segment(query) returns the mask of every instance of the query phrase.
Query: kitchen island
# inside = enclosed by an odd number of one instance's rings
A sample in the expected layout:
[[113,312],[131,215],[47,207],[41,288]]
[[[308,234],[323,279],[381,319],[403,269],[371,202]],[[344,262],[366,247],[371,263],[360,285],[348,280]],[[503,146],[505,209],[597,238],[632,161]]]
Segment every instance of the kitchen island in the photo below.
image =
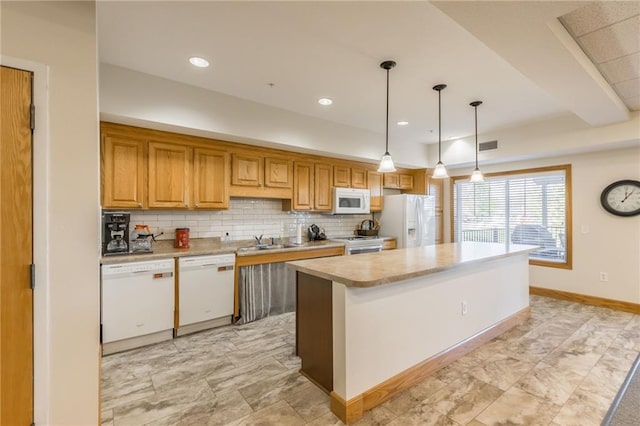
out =
[[528,318],[529,314],[528,279],[528,253],[538,247],[532,246],[464,242],[341,257],[288,262],[288,266],[296,271],[297,298],[296,313],[296,350],[302,361],[301,373],[330,394],[332,411],[345,423],[350,423],[362,416],[363,412],[378,405],[397,393],[417,383],[433,372]]

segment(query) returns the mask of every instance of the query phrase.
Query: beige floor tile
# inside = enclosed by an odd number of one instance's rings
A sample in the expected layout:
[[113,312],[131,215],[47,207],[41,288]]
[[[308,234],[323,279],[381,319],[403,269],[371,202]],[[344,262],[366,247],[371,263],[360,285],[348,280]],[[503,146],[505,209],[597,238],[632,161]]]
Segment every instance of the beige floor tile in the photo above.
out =
[[263,426],[267,425],[290,426],[299,426],[305,424],[304,420],[297,414],[293,408],[288,405],[285,401],[281,401],[262,409],[235,423],[239,426]]
[[534,395],[550,401],[558,405],[563,405],[569,398],[574,391],[582,382],[585,376],[577,373],[572,370],[554,366],[541,362],[532,370],[515,384],[515,387]]
[[512,388],[507,391],[494,402],[479,415],[477,416],[477,420],[487,425],[546,425],[553,420],[555,415],[561,407],[546,400],[535,396],[516,388]]
[[510,357],[506,357],[502,355],[495,355],[489,359],[482,365],[472,369],[468,372],[477,379],[490,384],[502,390],[505,391],[534,368],[535,364],[531,362],[523,361]]
[[369,411],[364,413],[363,417],[357,421],[352,424],[358,426],[379,426],[386,425],[396,417],[396,415],[384,407],[382,406],[378,406]]
[[472,377],[471,380],[459,380],[448,385],[435,393],[422,402],[419,409],[420,413],[434,410],[446,415],[455,421],[464,424],[470,421],[502,394],[502,391],[496,387],[483,382]]
[[445,387],[447,384],[432,376],[427,378],[426,379],[389,400],[382,405],[397,415],[399,415],[407,413],[437,391]]

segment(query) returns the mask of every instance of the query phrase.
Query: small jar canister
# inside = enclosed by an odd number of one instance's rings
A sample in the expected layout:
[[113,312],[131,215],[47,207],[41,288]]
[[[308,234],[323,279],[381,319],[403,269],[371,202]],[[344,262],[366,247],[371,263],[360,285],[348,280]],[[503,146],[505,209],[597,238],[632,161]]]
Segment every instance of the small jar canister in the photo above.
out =
[[176,228],[175,232],[175,236],[174,247],[177,248],[189,248],[189,228]]

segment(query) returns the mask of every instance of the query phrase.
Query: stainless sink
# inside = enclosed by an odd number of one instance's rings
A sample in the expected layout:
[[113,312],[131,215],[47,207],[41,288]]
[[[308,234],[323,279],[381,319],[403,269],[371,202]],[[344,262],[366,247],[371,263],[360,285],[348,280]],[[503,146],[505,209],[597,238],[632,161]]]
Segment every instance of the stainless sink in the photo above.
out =
[[239,252],[247,252],[267,250],[281,249],[301,247],[305,245],[299,245],[288,243],[284,244],[269,244],[271,245],[264,244],[252,246],[245,247],[241,247],[236,250]]

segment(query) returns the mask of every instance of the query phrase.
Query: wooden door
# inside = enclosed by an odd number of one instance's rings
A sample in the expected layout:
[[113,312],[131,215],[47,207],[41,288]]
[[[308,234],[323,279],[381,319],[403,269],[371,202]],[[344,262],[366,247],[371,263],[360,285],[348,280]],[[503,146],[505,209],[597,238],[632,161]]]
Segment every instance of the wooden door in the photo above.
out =
[[351,187],[353,188],[364,189],[368,189],[367,180],[367,170],[360,168],[351,168]]
[[257,187],[262,186],[263,166],[264,158],[260,156],[254,156],[242,154],[232,154],[232,170],[231,185],[247,186],[253,186]]
[[314,182],[314,204],[315,210],[324,211],[332,211],[332,195],[333,179],[332,166],[329,164],[316,163],[315,165]]
[[367,176],[368,182],[368,186],[370,190],[370,207],[372,212],[377,212],[382,211],[383,205],[383,191],[382,178],[383,174],[378,172],[368,171]]
[[0,425],[30,425],[33,420],[33,291],[30,285],[30,266],[33,260],[32,209],[32,135],[30,125],[30,116],[32,73],[0,66],[0,117],[1,133],[0,154],[0,324]]
[[189,204],[188,196],[191,173],[190,167],[191,157],[191,148],[183,145],[172,144],[157,142],[149,142],[148,149],[148,186],[149,190],[148,199],[148,205],[152,208],[187,208]]
[[351,186],[351,168],[344,166],[339,166],[335,165],[334,168],[334,181],[333,183],[335,187],[347,187],[347,188]]
[[293,205],[293,210],[312,210],[314,206],[313,188],[314,190],[313,182],[314,164],[305,162],[294,162],[294,182]]
[[102,208],[141,208],[145,206],[145,147],[144,141],[106,133],[102,135],[101,158]]
[[293,182],[293,178],[292,161],[287,159],[283,159],[268,157],[265,160],[265,187],[286,188],[292,188]]
[[229,196],[228,192],[229,180],[229,174],[228,169],[229,157],[227,153],[222,151],[200,148],[194,148],[193,175],[193,207],[197,209],[225,209],[229,207]]

